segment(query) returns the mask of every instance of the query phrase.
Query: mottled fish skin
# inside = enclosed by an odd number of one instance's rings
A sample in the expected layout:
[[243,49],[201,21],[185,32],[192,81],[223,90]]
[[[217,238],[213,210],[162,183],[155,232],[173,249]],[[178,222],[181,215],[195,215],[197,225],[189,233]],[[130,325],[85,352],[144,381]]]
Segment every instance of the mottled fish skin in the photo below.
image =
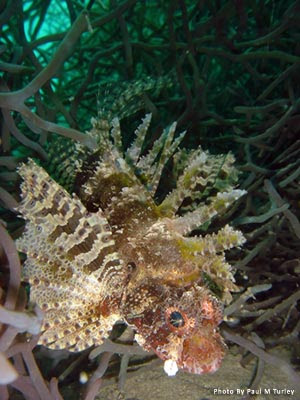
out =
[[[212,218],[222,213],[245,192],[233,187],[237,174],[233,164],[234,156],[213,156],[201,149],[186,151],[178,148],[184,133],[174,138],[176,124],[171,125],[145,154],[143,147],[151,117],[148,113],[136,131],[136,139],[128,150],[123,152],[119,121],[115,119],[109,124],[102,120],[94,120],[90,134],[98,140],[99,147],[90,158],[76,167],[76,194],[71,195],[31,160],[20,167],[22,198],[18,210],[27,222],[24,234],[17,242],[18,249],[27,254],[23,272],[24,279],[31,284],[31,301],[35,302],[46,312],[39,343],[55,349],[67,348],[71,351],[79,351],[102,342],[117,321],[124,321],[135,329],[137,342],[147,350],[152,350],[163,360],[185,371],[198,374],[217,371],[225,352],[225,346],[218,330],[222,317],[223,303],[230,300],[230,291],[235,290],[233,275],[224,255],[226,250],[244,243],[244,235],[227,225],[214,234],[194,237],[189,235],[196,228],[210,222]],[[176,186],[159,204],[154,199],[164,167],[172,156],[177,165]],[[217,286],[221,294],[218,299],[207,282],[207,278]],[[189,205],[185,211],[184,202]]]

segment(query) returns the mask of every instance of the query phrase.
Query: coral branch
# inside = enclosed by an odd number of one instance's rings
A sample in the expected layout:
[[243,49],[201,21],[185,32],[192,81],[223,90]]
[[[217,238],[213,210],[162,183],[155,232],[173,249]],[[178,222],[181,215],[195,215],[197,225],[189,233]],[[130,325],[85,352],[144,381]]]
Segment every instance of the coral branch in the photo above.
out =
[[14,242],[8,234],[4,227],[0,224],[0,243],[6,255],[10,271],[9,286],[4,305],[8,310],[12,310],[15,308],[17,300],[19,288],[20,287],[21,271],[20,261],[17,252],[16,247]]
[[37,310],[37,315],[32,315],[32,313],[21,312],[15,311],[11,311],[6,309],[0,305],[0,321],[4,324],[8,324],[16,328],[20,332],[24,332],[26,331],[33,334],[38,334],[40,331],[42,320],[43,314]]
[[280,368],[288,378],[293,385],[299,390],[300,388],[299,380],[299,376],[289,363],[282,359],[267,352],[260,348],[254,343],[248,340],[243,337],[228,331],[224,329],[223,334],[226,339],[233,342],[246,349],[258,357],[262,358],[266,363],[271,364],[275,366]]
[[16,370],[12,365],[6,358],[2,352],[0,352],[0,372],[1,370],[0,379],[0,385],[4,385],[9,384],[16,380],[18,376],[18,374]]

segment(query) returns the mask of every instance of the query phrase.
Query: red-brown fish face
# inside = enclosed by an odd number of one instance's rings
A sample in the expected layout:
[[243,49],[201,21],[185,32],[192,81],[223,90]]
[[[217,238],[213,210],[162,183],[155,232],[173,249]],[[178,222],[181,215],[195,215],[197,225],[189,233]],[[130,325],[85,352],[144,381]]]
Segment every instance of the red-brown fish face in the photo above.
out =
[[[138,314],[128,313],[126,319],[129,324],[134,326],[137,332],[136,340],[146,349],[154,351],[165,363],[164,369],[168,375],[175,375],[178,369],[197,374],[215,372],[219,367],[225,352],[225,346],[217,328],[222,319],[222,308],[218,300],[205,289],[196,285],[187,288],[163,287],[156,285],[151,287],[147,285],[141,288],[136,293],[148,292],[145,301],[146,306],[143,311],[141,303]],[[137,300],[133,305],[137,309]]]
[[178,368],[191,373],[197,374],[212,373],[218,370],[225,353],[225,345],[219,333],[215,331],[206,330],[198,332],[190,338],[184,340],[182,351],[176,363]]

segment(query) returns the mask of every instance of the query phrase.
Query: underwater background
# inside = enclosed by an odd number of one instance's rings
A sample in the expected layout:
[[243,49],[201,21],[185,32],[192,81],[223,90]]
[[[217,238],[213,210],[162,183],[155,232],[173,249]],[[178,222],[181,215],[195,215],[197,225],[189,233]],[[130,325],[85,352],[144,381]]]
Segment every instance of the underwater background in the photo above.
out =
[[[0,399],[125,399],[129,400],[166,399],[247,399],[256,393],[258,399],[272,398],[285,399],[299,396],[299,354],[300,191],[300,29],[300,1],[218,0],[144,0],[112,1],[6,0],[0,2],[0,74],[1,139],[0,174],[0,262]],[[38,318],[28,300],[29,286],[21,282],[20,271],[25,255],[17,253],[14,243],[24,230],[24,223],[14,211],[20,199],[20,179],[16,167],[31,157],[47,170],[54,179],[68,190],[75,184],[72,169],[73,155],[78,143],[90,149],[93,145],[85,132],[91,128],[91,118],[120,119],[124,149],[133,142],[135,130],[147,113],[152,113],[152,121],[146,139],[149,147],[160,137],[165,127],[177,120],[176,136],[186,131],[180,148],[195,149],[200,145],[214,155],[233,153],[239,173],[237,187],[248,192],[223,214],[200,232],[213,233],[226,223],[243,232],[247,242],[240,248],[227,251],[226,258],[234,268],[236,284],[239,289],[225,307],[221,332],[229,347],[223,365],[215,375],[194,376],[181,373],[172,378],[163,375],[162,362],[140,349],[122,324],[116,326],[99,355],[87,350],[77,354],[36,346],[38,335],[32,327],[38,324]],[[158,202],[167,195],[177,170],[176,159],[166,164],[156,196]]]

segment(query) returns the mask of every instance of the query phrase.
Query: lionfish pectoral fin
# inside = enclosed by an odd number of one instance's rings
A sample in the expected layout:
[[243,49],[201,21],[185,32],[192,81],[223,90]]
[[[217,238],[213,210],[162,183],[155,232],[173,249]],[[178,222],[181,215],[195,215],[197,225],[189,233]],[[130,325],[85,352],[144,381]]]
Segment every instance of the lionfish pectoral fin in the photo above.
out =
[[118,269],[121,265],[111,234],[111,229],[101,210],[95,213],[88,212],[82,203],[75,195],[71,195],[63,188],[49,177],[45,171],[31,160],[27,164],[23,164],[18,171],[23,179],[22,188],[22,200],[17,209],[27,221],[25,231],[22,237],[17,240],[18,250],[26,253],[27,257],[23,270],[23,276],[31,285],[30,299],[37,303],[45,313],[40,342],[55,348],[68,348],[78,351],[95,343],[99,344],[118,318],[101,316],[101,303],[108,292],[105,287],[111,268]]

